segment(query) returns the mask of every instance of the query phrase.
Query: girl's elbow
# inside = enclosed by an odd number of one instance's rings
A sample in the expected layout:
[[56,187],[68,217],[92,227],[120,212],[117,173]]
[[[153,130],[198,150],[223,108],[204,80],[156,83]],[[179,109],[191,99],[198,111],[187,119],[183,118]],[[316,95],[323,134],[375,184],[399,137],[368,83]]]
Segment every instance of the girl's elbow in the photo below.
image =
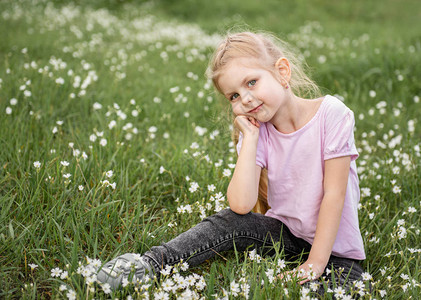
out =
[[247,203],[242,203],[241,200],[233,198],[234,197],[228,197],[228,199],[229,205],[231,210],[236,213],[242,215],[244,215],[248,213],[252,210],[253,206],[252,206]]
[[248,214],[248,213],[252,210],[246,207],[242,207],[237,205],[237,206],[230,205],[230,209],[237,214],[242,215]]

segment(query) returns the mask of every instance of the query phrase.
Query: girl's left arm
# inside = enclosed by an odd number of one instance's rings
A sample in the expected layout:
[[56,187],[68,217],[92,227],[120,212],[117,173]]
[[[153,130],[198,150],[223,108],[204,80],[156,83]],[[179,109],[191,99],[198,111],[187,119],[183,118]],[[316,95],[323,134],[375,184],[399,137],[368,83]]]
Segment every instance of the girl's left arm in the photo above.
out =
[[[307,261],[297,269],[306,271],[305,279],[299,283],[301,284],[310,280],[315,279],[322,275],[330,257],[334,242],[335,242],[342,214],[347,186],[351,159],[349,156],[330,159],[325,161],[324,188],[324,195],[321,204],[316,229],[315,237]],[[308,276],[311,268],[313,276]]]

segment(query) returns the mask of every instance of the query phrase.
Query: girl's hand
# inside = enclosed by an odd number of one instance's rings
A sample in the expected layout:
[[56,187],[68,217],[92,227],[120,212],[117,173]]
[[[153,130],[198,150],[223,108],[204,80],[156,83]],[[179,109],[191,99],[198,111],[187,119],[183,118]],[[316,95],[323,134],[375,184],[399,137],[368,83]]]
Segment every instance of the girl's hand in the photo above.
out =
[[249,136],[258,137],[260,125],[255,118],[247,116],[241,115],[240,115],[235,118],[234,123],[235,127],[237,128],[243,133],[244,137]]
[[325,267],[317,264],[312,264],[311,262],[307,261],[305,263],[301,265],[297,268],[280,275],[281,280],[287,274],[294,277],[296,276],[300,280],[299,284],[301,285],[309,281],[318,279],[323,273]]

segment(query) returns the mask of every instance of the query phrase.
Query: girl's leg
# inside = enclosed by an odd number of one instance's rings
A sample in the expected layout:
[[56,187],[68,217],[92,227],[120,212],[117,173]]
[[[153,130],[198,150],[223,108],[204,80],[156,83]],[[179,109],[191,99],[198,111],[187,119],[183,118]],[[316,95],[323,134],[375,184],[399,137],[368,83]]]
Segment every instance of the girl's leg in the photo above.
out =
[[281,236],[282,246],[287,254],[297,255],[308,248],[309,244],[301,240],[294,237],[283,223],[276,219],[259,214],[253,213],[249,213],[245,215],[240,215],[235,213],[228,208],[218,213],[205,219],[199,224],[170,241],[159,246],[152,247],[150,251],[146,252],[142,257],[152,265],[157,273],[167,265],[173,265],[178,263],[182,260],[188,262],[189,266],[195,266],[223,251],[231,250],[235,248],[240,251],[243,251],[250,247],[257,248],[262,255],[267,251],[273,250],[273,244],[279,241]]
[[179,263],[181,259],[188,262],[190,266],[195,266],[223,251],[231,250],[235,248],[240,251],[244,251],[249,247],[258,248],[261,254],[273,250],[273,244],[281,240],[284,251],[289,254],[296,255],[301,253],[307,243],[294,237],[283,223],[276,219],[253,213],[242,215],[236,214],[228,208],[216,214],[205,219],[197,225],[167,243],[152,248],[142,256],[132,253],[126,253],[104,264],[97,274],[97,280],[103,284],[107,283],[114,289],[118,288],[129,280],[142,281],[147,277],[152,277],[154,272],[159,276],[161,270],[167,265],[173,265]]
[[360,264],[356,261],[351,259],[337,257],[332,255],[329,260],[326,270],[321,277],[317,280],[309,282],[304,285],[308,287],[314,292],[323,297],[328,289],[335,291],[336,288],[342,288],[345,292],[349,293],[353,288],[356,281],[362,281],[362,274],[364,271]]
[[[108,283],[114,288],[119,287],[128,277],[131,271],[135,270],[135,274],[139,280],[152,273],[151,266],[157,275],[167,265],[173,265],[179,263],[181,259],[188,262],[191,267],[196,266],[221,252],[236,249],[242,252],[250,247],[258,249],[262,255],[269,253],[273,250],[274,243],[281,241],[280,247],[288,257],[310,252],[311,245],[305,241],[294,236],[284,224],[276,219],[252,212],[245,215],[236,214],[228,208],[218,213],[205,219],[197,225],[168,242],[152,248],[142,256],[135,254],[125,254],[105,264],[102,271],[98,272],[98,281]],[[332,280],[332,274],[324,274],[329,281],[329,288],[340,286],[346,287],[356,280],[360,280],[363,271],[360,265],[351,260],[331,256],[328,267],[334,270],[335,285]],[[320,283],[318,293],[323,294],[325,289]]]

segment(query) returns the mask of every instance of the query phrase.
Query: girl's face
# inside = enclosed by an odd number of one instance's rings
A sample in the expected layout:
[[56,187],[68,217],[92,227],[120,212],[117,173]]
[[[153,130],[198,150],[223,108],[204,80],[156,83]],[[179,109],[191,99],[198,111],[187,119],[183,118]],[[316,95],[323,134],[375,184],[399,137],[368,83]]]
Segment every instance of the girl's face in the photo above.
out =
[[280,80],[274,77],[274,74],[265,69],[257,67],[253,60],[245,58],[236,58],[226,65],[222,73],[219,77],[218,82],[221,92],[230,102],[235,115],[241,115],[250,116],[261,122],[269,122],[275,117],[284,103],[287,95],[287,91],[282,84]]

